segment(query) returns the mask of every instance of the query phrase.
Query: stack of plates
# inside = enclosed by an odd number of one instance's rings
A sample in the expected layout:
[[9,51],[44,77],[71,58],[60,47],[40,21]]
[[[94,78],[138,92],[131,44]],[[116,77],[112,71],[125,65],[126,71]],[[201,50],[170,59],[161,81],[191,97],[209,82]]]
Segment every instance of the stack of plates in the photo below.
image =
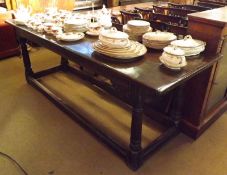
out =
[[123,31],[129,35],[129,39],[137,41],[142,41],[142,38],[143,34],[147,33],[148,32],[152,31],[152,28],[150,27],[150,23],[146,21],[140,20],[129,20],[127,24],[123,26]]
[[86,32],[88,30],[87,25],[88,21],[87,23],[87,20],[83,19],[75,19],[71,20],[66,20],[64,23],[63,27],[65,32]]
[[173,33],[157,31],[155,32],[149,32],[143,35],[143,36],[142,40],[144,45],[149,48],[158,49],[162,49],[170,44],[172,41],[177,39],[177,35],[176,37]]
[[182,49],[185,53],[185,56],[192,56],[200,54],[201,52],[205,50],[205,47],[206,43],[202,41],[193,39],[190,35],[188,35],[183,38],[185,39],[173,41],[172,40],[171,45],[172,45],[176,47],[178,47]]
[[129,41],[127,45],[125,47],[119,48],[113,48],[109,45],[106,45],[104,44],[99,40],[93,44],[93,47],[95,51],[102,54],[107,56],[124,60],[126,59],[130,59],[134,58],[139,57],[145,54],[147,51],[146,47],[138,42],[134,41]]

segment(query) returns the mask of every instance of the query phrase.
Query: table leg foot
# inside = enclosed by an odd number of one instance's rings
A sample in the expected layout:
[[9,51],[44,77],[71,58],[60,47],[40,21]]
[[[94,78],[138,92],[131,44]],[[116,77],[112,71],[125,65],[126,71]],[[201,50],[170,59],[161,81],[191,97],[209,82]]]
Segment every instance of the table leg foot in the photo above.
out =
[[127,164],[131,169],[135,171],[136,170],[142,165],[142,160],[141,151],[137,152],[135,151],[131,151],[128,153],[127,160]]

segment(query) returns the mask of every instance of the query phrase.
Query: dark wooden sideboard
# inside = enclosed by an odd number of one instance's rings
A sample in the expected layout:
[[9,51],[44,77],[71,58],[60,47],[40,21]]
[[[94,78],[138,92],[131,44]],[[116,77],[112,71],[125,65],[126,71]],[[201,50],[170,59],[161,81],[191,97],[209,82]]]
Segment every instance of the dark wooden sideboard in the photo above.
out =
[[[189,81],[186,86],[185,93],[184,115],[183,119],[181,123],[181,130],[188,135],[194,138],[199,137],[221,114],[226,111],[227,107],[227,7],[222,7],[224,8],[220,8],[197,13],[189,14],[188,16],[189,20],[188,25],[188,33],[192,35],[195,38],[201,39],[207,43],[205,53],[207,55],[214,55],[217,53],[222,53],[224,58],[211,68],[202,74]],[[194,89],[193,93],[189,93]],[[190,105],[190,108],[186,107]]]

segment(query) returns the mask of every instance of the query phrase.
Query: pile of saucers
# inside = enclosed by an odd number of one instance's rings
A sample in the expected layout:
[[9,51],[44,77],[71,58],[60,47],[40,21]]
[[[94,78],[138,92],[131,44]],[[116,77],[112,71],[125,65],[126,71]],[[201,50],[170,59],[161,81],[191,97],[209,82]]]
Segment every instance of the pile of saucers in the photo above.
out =
[[129,20],[131,21],[127,21],[129,22],[123,26],[123,31],[129,35],[129,39],[136,41],[142,41],[142,38],[143,34],[147,33],[148,32],[152,31],[152,28],[150,27],[150,23],[146,21],[140,20]]
[[70,20],[65,20],[64,23],[63,27],[65,32],[85,32],[89,29],[87,27],[88,21],[85,19],[68,19]]

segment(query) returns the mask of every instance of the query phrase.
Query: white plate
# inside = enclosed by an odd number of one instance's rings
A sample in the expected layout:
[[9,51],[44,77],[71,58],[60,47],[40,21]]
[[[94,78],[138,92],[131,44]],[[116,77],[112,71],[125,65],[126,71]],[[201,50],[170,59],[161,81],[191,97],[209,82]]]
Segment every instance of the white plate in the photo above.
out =
[[92,36],[99,36],[99,32],[97,32],[87,31],[86,34]]
[[80,32],[75,32],[77,33],[64,33],[56,36],[56,37],[58,40],[67,41],[75,41],[80,40],[84,38],[84,33]]
[[26,20],[18,19],[14,19],[15,24],[18,25],[26,25],[27,20],[26,22]]
[[107,56],[119,59],[130,59],[142,56],[143,55],[147,52],[147,50],[145,46],[139,43],[134,41],[130,41],[131,45],[131,47],[119,49],[111,50],[104,45],[101,44],[100,41],[98,41],[93,44],[93,47],[95,51]]

